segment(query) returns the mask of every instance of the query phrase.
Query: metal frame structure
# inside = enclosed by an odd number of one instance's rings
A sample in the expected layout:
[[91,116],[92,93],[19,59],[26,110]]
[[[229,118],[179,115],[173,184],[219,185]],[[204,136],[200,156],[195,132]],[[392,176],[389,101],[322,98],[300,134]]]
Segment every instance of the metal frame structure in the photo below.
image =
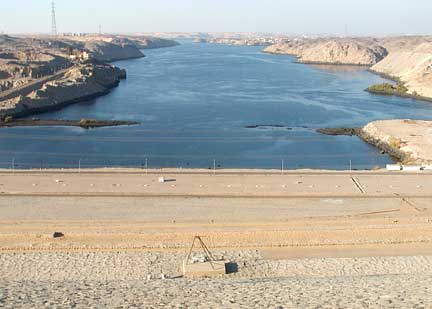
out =
[[51,33],[53,37],[57,37],[57,26],[56,22],[55,3],[56,2],[52,1],[51,9],[52,25],[51,29]]
[[207,246],[202,239],[202,237],[200,236],[195,236],[193,240],[192,244],[186,259],[186,264],[189,264],[190,258],[192,254],[193,250],[195,246],[195,242],[198,241],[199,246],[200,245],[205,257],[206,257],[207,261],[211,264],[212,268],[215,269],[213,262],[216,262],[216,260]]

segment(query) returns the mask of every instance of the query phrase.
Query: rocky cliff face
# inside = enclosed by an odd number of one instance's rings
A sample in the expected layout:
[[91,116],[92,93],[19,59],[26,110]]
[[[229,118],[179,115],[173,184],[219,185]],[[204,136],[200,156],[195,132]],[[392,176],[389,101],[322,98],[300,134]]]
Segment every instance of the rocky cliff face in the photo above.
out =
[[400,49],[390,53],[389,56],[371,68],[372,71],[398,78],[403,82],[408,89],[409,94],[432,98],[432,43],[423,43],[410,49]]
[[298,61],[308,63],[320,63],[343,64],[362,65],[369,66],[375,64],[383,59],[388,54],[385,48],[376,44],[359,41],[359,42],[348,40],[331,40],[331,41],[319,43],[303,50]]
[[264,51],[269,53],[297,55],[299,62],[308,63],[339,64],[361,65],[370,66],[375,64],[383,59],[387,54],[387,50],[383,47],[370,40],[336,39],[319,39],[315,40],[300,40],[268,47]]

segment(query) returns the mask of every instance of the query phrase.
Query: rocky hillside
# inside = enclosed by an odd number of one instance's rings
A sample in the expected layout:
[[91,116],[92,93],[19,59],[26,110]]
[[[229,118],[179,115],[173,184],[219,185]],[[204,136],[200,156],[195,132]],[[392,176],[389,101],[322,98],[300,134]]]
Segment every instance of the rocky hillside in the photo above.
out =
[[133,42],[127,41],[126,40],[122,42],[111,42],[113,43],[102,41],[89,41],[84,43],[83,48],[89,51],[93,58],[99,61],[104,62],[110,62],[118,60],[130,59],[144,57],[144,55],[137,47]]
[[349,40],[332,40],[327,42],[323,42],[309,47],[302,51],[299,61],[306,63],[322,63],[341,64],[364,65],[369,66],[375,64],[383,59],[387,54],[386,49],[376,44],[371,44],[367,42],[359,41],[358,42]]
[[371,66],[382,60],[387,54],[387,50],[383,47],[370,40],[338,39],[319,39],[315,40],[298,40],[283,44],[275,45],[268,47],[263,51],[270,53],[294,55],[298,57],[298,61],[304,63],[342,64],[361,65]]
[[296,56],[300,57],[304,50],[314,45],[316,41],[314,40],[293,40],[285,43],[276,44],[269,46],[264,49],[264,52],[273,54],[290,55]]
[[152,37],[140,36],[105,36],[103,37],[86,38],[82,47],[90,52],[94,58],[100,61],[109,62],[119,60],[130,59],[144,57],[144,55],[141,51],[141,49],[151,49],[171,47],[179,45],[176,41]]
[[410,48],[399,49],[390,53],[388,57],[387,57],[370,69],[375,72],[387,75],[400,79],[404,84],[408,90],[408,94],[432,98],[432,43],[426,42]]
[[138,48],[143,49],[153,49],[160,48],[173,47],[179,45],[179,43],[173,40],[166,39],[153,37],[148,37],[144,36],[140,37],[134,37],[129,37],[129,39],[133,41]]
[[111,88],[117,86],[120,80],[126,77],[126,72],[116,67],[106,64],[84,64],[74,66],[52,79],[40,83],[33,87],[31,83],[26,87],[21,88],[15,92],[13,97],[0,101],[0,118],[3,119],[7,116],[17,117],[29,115],[35,113],[58,109],[67,105],[81,101],[90,99],[108,93]]

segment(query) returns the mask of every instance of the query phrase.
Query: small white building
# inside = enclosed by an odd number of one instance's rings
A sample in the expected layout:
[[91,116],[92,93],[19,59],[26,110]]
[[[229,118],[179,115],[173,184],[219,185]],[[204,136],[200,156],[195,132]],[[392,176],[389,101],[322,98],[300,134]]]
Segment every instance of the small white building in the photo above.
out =
[[405,166],[404,164],[403,169],[403,171],[421,171],[422,169],[422,167],[420,166]]
[[390,171],[400,171],[402,170],[402,166],[401,165],[393,164],[388,164],[386,167],[387,170]]

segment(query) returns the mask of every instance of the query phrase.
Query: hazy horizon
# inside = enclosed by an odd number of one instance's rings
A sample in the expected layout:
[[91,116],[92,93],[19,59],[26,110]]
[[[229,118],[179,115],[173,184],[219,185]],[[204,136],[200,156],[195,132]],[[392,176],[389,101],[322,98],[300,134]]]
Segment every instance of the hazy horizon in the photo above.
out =
[[[360,36],[373,35],[377,36],[403,34],[432,34],[432,25],[428,20],[428,12],[432,12],[432,1],[422,0],[380,0],[379,2],[371,0],[329,0],[325,1],[315,0],[292,1],[274,0],[270,3],[258,0],[241,0],[235,1],[221,0],[216,3],[209,0],[196,1],[192,0],[176,1],[172,0],[152,1],[142,1],[124,0],[120,2],[113,0],[76,1],[56,0],[57,32],[98,32],[101,24],[103,32],[110,33],[155,32],[247,32],[293,34],[323,34]],[[2,11],[8,13],[0,19],[0,31],[8,34],[33,33],[49,33],[51,29],[51,0],[33,1],[16,0],[2,4]]]

